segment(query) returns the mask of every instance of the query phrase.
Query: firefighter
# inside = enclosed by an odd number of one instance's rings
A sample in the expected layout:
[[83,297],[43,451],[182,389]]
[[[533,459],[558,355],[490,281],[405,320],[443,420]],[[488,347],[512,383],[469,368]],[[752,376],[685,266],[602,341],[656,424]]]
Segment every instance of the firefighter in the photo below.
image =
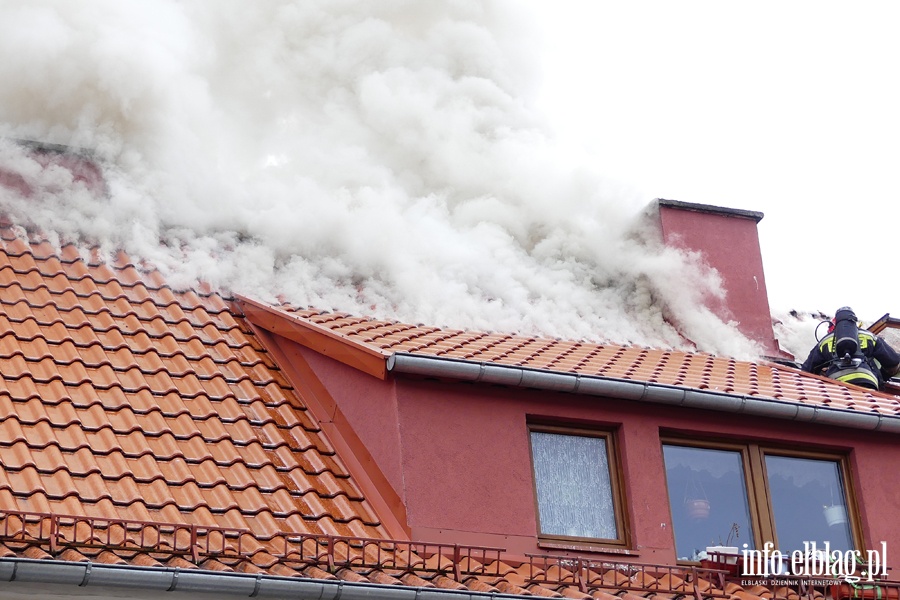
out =
[[810,352],[806,360],[800,368],[804,371],[825,376],[843,382],[877,390],[883,389],[885,381],[900,371],[900,355],[883,339],[860,327],[855,314],[850,307],[843,307],[837,310],[829,328],[829,332]]

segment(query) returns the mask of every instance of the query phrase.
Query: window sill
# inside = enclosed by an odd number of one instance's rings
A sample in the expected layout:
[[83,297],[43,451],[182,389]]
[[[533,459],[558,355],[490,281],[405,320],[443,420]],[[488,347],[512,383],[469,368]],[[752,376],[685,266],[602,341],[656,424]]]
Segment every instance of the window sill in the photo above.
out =
[[598,544],[594,544],[587,542],[571,542],[557,541],[539,540],[537,544],[539,548],[554,550],[562,550],[582,552],[589,552],[625,556],[638,556],[641,554],[637,551],[621,547],[615,547]]

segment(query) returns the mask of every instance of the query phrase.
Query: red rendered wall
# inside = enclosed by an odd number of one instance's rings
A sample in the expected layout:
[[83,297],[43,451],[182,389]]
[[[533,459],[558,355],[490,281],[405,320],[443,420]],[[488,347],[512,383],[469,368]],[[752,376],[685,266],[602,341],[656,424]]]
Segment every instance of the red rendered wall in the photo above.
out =
[[[562,549],[537,547],[537,522],[527,426],[530,419],[560,419],[576,425],[618,426],[618,444],[626,482],[627,510],[634,545],[641,560],[648,562],[671,562],[674,558],[674,544],[669,527],[667,492],[663,475],[658,423],[646,406],[600,399],[471,385],[409,380],[399,386],[398,393],[404,445],[404,466],[411,529],[414,537],[502,547],[514,553],[558,553]],[[447,477],[443,485],[436,485],[434,473]]]
[[503,547],[515,552],[559,552],[536,544],[536,514],[526,425],[530,417],[551,417],[577,424],[618,425],[618,442],[622,457],[627,508],[633,547],[642,562],[674,563],[675,554],[659,431],[688,433],[691,437],[758,442],[822,450],[850,451],[855,491],[863,514],[862,533],[868,547],[877,547],[881,540],[900,548],[900,524],[893,518],[900,487],[884,475],[900,468],[896,436],[745,417],[737,418],[728,414],[604,399],[428,381],[403,381],[398,387],[405,478],[410,524],[414,537]]
[[383,382],[337,362],[307,351],[318,375],[405,502],[412,539],[500,547],[517,554],[532,552],[559,554],[564,550],[537,546],[537,526],[527,425],[529,420],[551,418],[577,425],[615,426],[625,483],[626,507],[632,545],[629,559],[652,563],[674,563],[675,553],[660,441],[661,430],[705,438],[759,442],[811,449],[848,451],[862,517],[862,534],[868,547],[877,547],[881,540],[900,549],[900,522],[894,516],[900,489],[890,474],[900,471],[898,436],[760,418],[738,417],[729,414],[583,396],[401,377]]
[[400,376],[383,381],[304,348],[302,352],[352,427],[406,506],[406,525],[413,540],[504,548],[513,553],[562,554],[564,549],[537,545],[537,522],[527,426],[529,421],[553,419],[576,426],[615,427],[623,474],[631,549],[620,558],[642,562],[674,564],[675,552],[660,440],[661,431],[706,438],[848,453],[861,517],[861,530],[866,547],[878,548],[882,540],[900,549],[900,522],[895,517],[900,489],[889,474],[900,471],[897,435],[837,428],[626,401],[457,382],[446,382]]
[[[398,495],[403,499],[403,474],[401,460],[402,454],[401,450],[400,423],[394,389],[391,383],[379,381],[369,375],[289,341],[281,341],[298,349],[316,372],[346,417],[353,425],[355,432],[379,466],[385,477]],[[326,417],[316,416],[321,420]]]

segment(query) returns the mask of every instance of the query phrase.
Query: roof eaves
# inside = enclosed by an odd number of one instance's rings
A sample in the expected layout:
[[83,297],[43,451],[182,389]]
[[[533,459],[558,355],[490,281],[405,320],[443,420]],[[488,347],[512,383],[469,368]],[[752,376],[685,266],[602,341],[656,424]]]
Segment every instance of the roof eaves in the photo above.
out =
[[388,372],[435,377],[551,391],[591,395],[747,415],[890,433],[900,433],[900,417],[886,414],[804,404],[760,396],[727,393],[634,380],[618,379],[599,376],[556,372],[532,368],[405,353],[395,353],[387,361]]
[[332,358],[382,380],[386,378],[388,353],[353,340],[339,333],[318,326],[300,317],[237,294],[234,301],[237,309],[253,324],[266,330],[301,344],[321,354]]
[[461,600],[465,598],[521,599],[520,596],[498,593],[480,593],[469,590],[454,590],[420,587],[411,587],[339,580],[326,580],[233,572],[135,566],[130,565],[19,558],[2,558],[0,562],[0,582],[36,583],[98,589],[107,588],[113,590],[125,588],[164,592],[210,593],[219,596],[298,598],[318,598],[322,600]]

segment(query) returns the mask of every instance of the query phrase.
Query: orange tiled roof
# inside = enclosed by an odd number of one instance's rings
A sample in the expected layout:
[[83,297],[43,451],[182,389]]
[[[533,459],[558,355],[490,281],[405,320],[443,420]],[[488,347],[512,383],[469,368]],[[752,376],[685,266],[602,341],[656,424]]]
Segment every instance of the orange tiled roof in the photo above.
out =
[[[753,598],[753,592],[689,570],[580,563],[545,556],[540,564],[504,562],[496,550],[471,548],[442,552],[434,547],[385,541],[385,528],[308,410],[301,394],[288,383],[245,319],[216,293],[176,292],[167,286],[158,272],[133,263],[122,253],[107,262],[94,251],[84,255],[71,243],[55,249],[45,238],[0,223],[0,559],[23,558],[183,568],[539,595],[605,598],[608,592],[725,597],[737,590]],[[303,311],[296,316],[347,343],[365,345],[373,356],[400,350],[533,366],[678,381],[682,365],[703,364],[710,384],[739,386],[756,366],[727,363],[708,357],[434,329]]]
[[262,556],[288,532],[384,538],[385,530],[298,395],[245,324],[218,295],[173,291],[162,283],[158,272],[143,273],[121,253],[108,265],[95,252],[85,260],[72,244],[57,249],[44,239],[28,241],[7,225],[0,229],[0,509],[245,529],[259,542],[253,549]]
[[453,330],[372,319],[311,309],[297,309],[288,305],[269,306],[240,297],[241,306],[271,311],[286,319],[295,319],[312,328],[329,332],[337,342],[379,352],[385,359],[395,353],[455,359],[556,372],[634,381],[794,403],[809,406],[873,413],[893,417],[900,416],[900,398],[891,394],[875,392],[838,382],[775,363],[743,361],[702,353],[530,337],[521,335]]

